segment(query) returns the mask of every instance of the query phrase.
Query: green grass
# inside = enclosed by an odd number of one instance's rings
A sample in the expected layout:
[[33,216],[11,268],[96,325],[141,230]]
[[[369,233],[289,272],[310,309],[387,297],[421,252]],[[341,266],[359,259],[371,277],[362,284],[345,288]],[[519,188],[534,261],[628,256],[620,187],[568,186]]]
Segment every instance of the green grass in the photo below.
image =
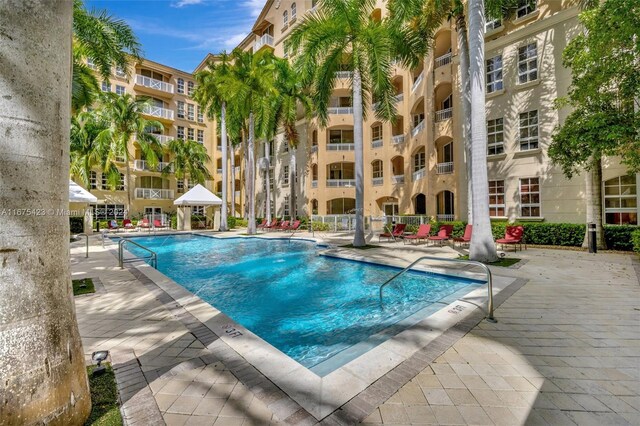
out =
[[91,278],[83,278],[85,279],[72,280],[73,292],[74,296],[86,294],[95,293],[95,288],[93,282]]
[[378,248],[381,246],[373,245],[368,245],[361,247],[354,247],[353,244],[350,244],[341,246],[339,247],[343,248],[349,248],[359,250],[366,250]]
[[[515,258],[502,258],[496,262],[489,263],[489,265],[494,266],[505,267],[509,267],[519,262],[520,262],[521,259]],[[469,260],[469,256],[467,255],[463,255],[465,256],[459,256],[459,258],[457,259],[464,260]]]
[[107,370],[103,374],[93,377],[92,373],[96,366],[92,365],[87,367],[87,371],[89,379],[92,407],[91,413],[85,425],[106,426],[121,426],[123,423],[118,404],[118,396],[115,376],[110,363],[103,363]]

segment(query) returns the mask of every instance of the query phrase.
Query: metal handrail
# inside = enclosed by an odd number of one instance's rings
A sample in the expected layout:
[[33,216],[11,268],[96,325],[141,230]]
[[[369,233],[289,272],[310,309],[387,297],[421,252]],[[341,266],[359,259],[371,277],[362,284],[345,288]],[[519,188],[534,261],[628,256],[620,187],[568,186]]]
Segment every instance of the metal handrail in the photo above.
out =
[[79,233],[81,234],[77,234],[76,237],[80,237],[84,236],[86,240],[86,253],[85,258],[88,258],[89,256],[89,238],[88,234],[84,233]]
[[383,305],[382,301],[383,291],[384,287],[385,287],[397,278],[410,270],[417,264],[425,260],[449,261],[450,262],[463,263],[471,265],[479,266],[486,272],[488,289],[488,298],[487,315],[486,319],[491,322],[497,322],[494,317],[493,289],[492,288],[492,275],[488,266],[480,262],[467,260],[453,259],[428,256],[424,256],[417,259],[404,269],[393,276],[380,286],[379,293],[380,305]]
[[[157,270],[157,254],[153,251],[144,246],[129,239],[121,238],[118,244],[118,253],[119,267],[121,268],[125,267],[122,265],[126,262],[131,262],[135,261],[139,259],[151,259],[151,266]],[[124,260],[124,244],[130,243],[150,253],[152,255],[149,257],[142,257],[128,261]]]

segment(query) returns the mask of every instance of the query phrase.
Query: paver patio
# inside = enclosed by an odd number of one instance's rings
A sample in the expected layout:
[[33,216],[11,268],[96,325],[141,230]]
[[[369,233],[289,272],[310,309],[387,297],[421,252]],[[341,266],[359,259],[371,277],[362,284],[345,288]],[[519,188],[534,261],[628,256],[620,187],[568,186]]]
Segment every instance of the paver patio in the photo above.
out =
[[[373,404],[364,423],[414,424],[640,424],[640,265],[632,256],[619,254],[590,254],[571,251],[530,249],[516,255],[527,261],[518,269],[499,268],[500,274],[530,280],[496,310],[497,325],[482,321],[415,377],[411,377],[393,396],[377,408]],[[112,253],[102,249],[97,239],[93,238],[90,258],[85,260],[82,243],[73,244],[71,258],[74,277],[99,277],[105,292],[76,298],[76,307],[86,355],[97,349],[110,349],[116,369],[125,415],[129,424],[262,424],[278,423],[311,424],[316,423],[308,414],[193,318],[179,305],[133,269],[120,270]],[[371,255],[406,249],[407,260],[425,254],[425,250],[391,243]],[[353,423],[337,413],[322,423]],[[430,249],[426,252],[454,255],[451,249]]]

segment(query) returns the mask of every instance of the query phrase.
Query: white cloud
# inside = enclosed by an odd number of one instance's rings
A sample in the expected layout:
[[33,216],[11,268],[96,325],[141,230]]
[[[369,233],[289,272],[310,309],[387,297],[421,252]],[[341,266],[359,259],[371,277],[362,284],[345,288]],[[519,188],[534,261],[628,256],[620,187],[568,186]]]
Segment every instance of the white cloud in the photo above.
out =
[[205,2],[205,0],[179,0],[176,2],[172,3],[172,6],[175,7],[180,8],[185,6],[194,5],[200,4]]
[[249,9],[250,13],[252,17],[256,17],[259,15],[263,8],[266,3],[266,0],[247,0],[243,2],[243,6],[244,6]]

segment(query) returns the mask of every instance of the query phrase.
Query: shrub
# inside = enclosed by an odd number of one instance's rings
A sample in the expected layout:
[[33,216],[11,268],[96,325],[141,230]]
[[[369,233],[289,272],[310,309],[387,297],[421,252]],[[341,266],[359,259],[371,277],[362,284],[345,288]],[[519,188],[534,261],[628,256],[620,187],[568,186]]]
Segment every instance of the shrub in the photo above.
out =
[[244,219],[236,219],[236,226],[242,228],[247,228],[248,226],[248,220]]
[[70,227],[70,233],[72,234],[76,234],[83,233],[84,231],[84,218],[82,217],[69,217]]
[[613,250],[630,251],[634,249],[633,241],[633,233],[638,231],[640,229],[638,226],[622,225],[604,225],[604,231],[605,241],[608,248]]
[[232,216],[228,216],[227,219],[227,224],[229,229],[234,229],[236,226],[236,218]]
[[540,245],[567,246],[580,247],[583,243],[585,232],[585,225],[581,224],[555,223],[527,223],[522,224],[525,229],[525,242],[529,244]]
[[314,231],[325,231],[325,232],[330,230],[330,224],[321,222],[312,222],[312,227]]
[[633,248],[636,253],[640,253],[640,229],[637,229],[633,231],[631,235],[632,237]]
[[177,229],[177,215],[172,215],[170,218],[170,225],[172,229]]
[[430,234],[432,235],[436,235],[442,225],[453,225],[453,237],[460,237],[464,235],[464,231],[467,223],[462,221],[444,222],[440,222],[436,221],[432,223]]

